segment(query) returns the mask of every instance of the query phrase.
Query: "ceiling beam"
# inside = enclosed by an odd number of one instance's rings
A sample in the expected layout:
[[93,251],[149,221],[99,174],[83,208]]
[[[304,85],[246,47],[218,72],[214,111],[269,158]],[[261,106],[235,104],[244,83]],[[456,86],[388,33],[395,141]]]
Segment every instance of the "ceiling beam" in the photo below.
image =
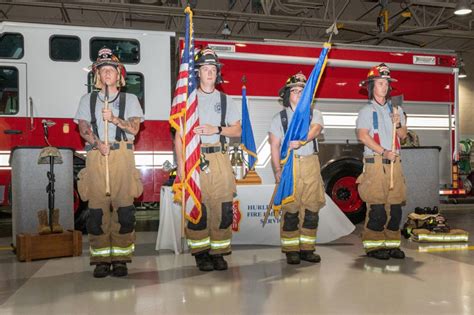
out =
[[[0,1],[0,5],[8,5],[34,7],[60,8],[95,11],[100,12],[117,12],[131,14],[160,15],[182,17],[184,13],[182,8],[176,7],[154,6],[148,5],[120,3],[108,3],[106,6],[95,2],[67,2],[37,1],[33,2],[22,0],[18,0],[13,3],[8,1]],[[201,9],[194,9],[194,19],[222,20],[258,22],[298,26],[300,25],[327,28],[334,22],[332,19],[310,18],[296,16],[274,15],[265,15],[253,13]],[[374,23],[369,21],[339,20],[338,22],[352,26],[373,27]],[[403,26],[404,29],[416,29],[416,27],[410,26]]]
[[[259,23],[265,23],[279,25],[293,30],[298,27],[305,31],[311,30],[313,34],[320,30],[330,27],[334,21],[323,16],[339,15],[343,12],[349,2],[344,3],[342,10],[335,12],[335,0],[325,0],[326,13],[322,14],[323,18],[268,14],[240,12],[241,8],[235,7],[234,11],[203,9],[194,9],[195,22],[206,20],[211,21],[224,21],[233,22],[234,29],[238,28],[235,24],[242,23],[241,28],[230,37],[252,38],[268,38],[272,32],[258,36],[257,32],[252,34],[251,30]],[[171,22],[180,21],[184,14],[182,7],[162,6],[139,4],[108,2],[106,6],[102,3],[81,1],[69,1],[65,2],[37,0],[37,1],[18,0],[14,2],[8,1],[0,1],[0,5],[6,6],[10,11],[12,7],[43,8],[92,11],[105,13],[105,12],[129,16],[129,22],[138,15],[157,16],[167,17],[169,21],[167,25],[171,27]],[[463,39],[468,40],[474,39],[474,33],[469,31],[452,30],[432,31],[418,35],[424,36]],[[349,27],[356,28],[368,31],[376,26],[374,21],[360,21],[352,19],[337,21]],[[435,7],[449,8],[454,7],[454,3],[413,0],[406,3],[411,7],[415,5],[423,5]],[[401,25],[399,29],[407,34],[418,29],[418,26]],[[438,19],[442,14],[426,12],[436,18],[435,22],[430,24],[443,23]],[[47,18],[38,16],[37,21],[47,22]],[[203,30],[202,34],[212,34],[216,31]],[[247,29],[249,34],[238,34]],[[76,24],[84,24],[84,21],[78,21]],[[344,41],[344,33],[339,36]],[[69,11],[69,15],[72,19],[73,15]],[[35,22],[30,18],[27,22]],[[449,9],[444,13],[450,13]],[[74,24],[72,20],[69,24]]]

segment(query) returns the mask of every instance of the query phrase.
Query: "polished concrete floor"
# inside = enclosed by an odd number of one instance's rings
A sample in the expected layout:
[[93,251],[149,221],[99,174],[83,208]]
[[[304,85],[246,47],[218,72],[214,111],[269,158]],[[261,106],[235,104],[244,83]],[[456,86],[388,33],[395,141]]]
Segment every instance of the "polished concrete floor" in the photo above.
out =
[[[194,259],[188,254],[177,256],[170,252],[157,253],[154,249],[156,232],[140,232],[137,236],[137,250],[127,278],[117,278],[93,279],[86,253],[81,257],[45,260],[26,263],[18,263],[15,257],[6,247],[12,239],[0,237],[0,307],[0,314],[114,314],[337,314],[474,314],[474,241],[462,246],[440,248],[404,241],[403,245],[408,257],[404,260],[377,261],[363,256],[359,237],[360,227],[353,234],[327,245],[319,246],[317,251],[324,261],[316,265],[306,263],[296,266],[287,265],[279,249],[274,247],[239,246],[234,248],[232,255],[229,259],[229,271],[204,273],[197,270],[194,265]],[[450,211],[447,215],[450,224],[474,232],[474,208],[470,211]],[[85,240],[84,250],[88,245]]]

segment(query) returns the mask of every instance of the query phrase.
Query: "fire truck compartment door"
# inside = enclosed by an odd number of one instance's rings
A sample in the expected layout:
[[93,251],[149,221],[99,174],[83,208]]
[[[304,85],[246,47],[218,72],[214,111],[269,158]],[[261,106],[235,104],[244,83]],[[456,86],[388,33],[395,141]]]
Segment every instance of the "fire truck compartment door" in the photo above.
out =
[[13,62],[0,62],[0,117],[17,117],[15,118],[23,117],[27,117],[29,112],[27,97],[27,79],[26,64]]
[[27,79],[26,64],[14,62],[5,62],[1,61],[0,66],[0,151],[10,150],[13,147],[27,144],[31,127],[31,111],[27,93]]

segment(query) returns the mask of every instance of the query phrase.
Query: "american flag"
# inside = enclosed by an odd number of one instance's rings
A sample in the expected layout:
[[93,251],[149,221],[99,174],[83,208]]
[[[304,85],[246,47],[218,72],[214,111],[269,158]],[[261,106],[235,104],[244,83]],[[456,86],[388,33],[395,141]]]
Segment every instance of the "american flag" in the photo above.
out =
[[200,219],[202,214],[201,207],[200,172],[199,164],[200,160],[200,137],[192,131],[199,125],[198,108],[196,90],[196,76],[194,70],[194,39],[193,34],[192,11],[188,6],[185,11],[186,17],[186,27],[184,48],[179,71],[174,97],[172,104],[169,122],[174,129],[180,134],[183,141],[183,152],[175,152],[183,155],[185,174],[184,180],[177,175],[173,188],[175,195],[175,200],[182,201],[183,196],[181,191],[184,189],[185,218],[196,224]]

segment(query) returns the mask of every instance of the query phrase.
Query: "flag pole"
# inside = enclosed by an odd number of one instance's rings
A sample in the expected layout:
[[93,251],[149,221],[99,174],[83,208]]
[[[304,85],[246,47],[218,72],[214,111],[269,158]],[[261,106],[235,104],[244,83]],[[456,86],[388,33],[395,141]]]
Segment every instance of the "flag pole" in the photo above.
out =
[[[182,195],[181,216],[181,253],[184,253],[185,245],[185,219],[186,197],[187,182],[186,165],[186,131],[187,113],[187,109],[184,112],[184,117],[182,137],[182,153],[181,151],[183,161],[184,171],[184,178],[182,179],[183,183],[182,188]],[[189,14],[189,26],[190,30],[189,33],[191,33],[192,25],[191,26],[192,16],[192,11],[190,8],[189,3],[184,11],[185,14]],[[186,86],[186,106],[187,108],[188,97],[189,99],[188,90],[189,86],[187,81]],[[185,50],[187,45],[189,50],[191,39],[188,34],[188,41],[189,42],[185,43]]]
[[[267,207],[266,213],[265,213],[263,222],[262,227],[263,228],[266,224],[267,222],[272,209],[273,209],[274,201],[275,196],[278,190],[279,183],[276,183],[272,195],[271,199],[268,206]],[[276,217],[278,216],[274,211],[274,217]]]
[[[246,173],[244,169],[245,168],[244,155],[244,150],[242,150],[242,163],[240,171],[240,177],[242,180],[246,176],[248,171],[250,171],[250,168]],[[243,75],[241,79],[242,85],[242,94],[244,89],[246,90],[246,84],[247,80],[245,75]],[[241,142],[243,142],[242,140],[241,138]],[[242,101],[243,103],[243,100]]]
[[185,233],[184,229],[185,225],[185,215],[186,183],[186,148],[185,144],[186,126],[186,114],[185,112],[184,116],[182,144],[182,149],[181,151],[183,164],[184,174],[184,178],[181,180],[183,181],[181,199],[181,217],[180,232],[181,236],[180,241],[181,249],[181,253],[184,253]]
[[184,116],[184,123],[183,121],[183,117],[181,118],[182,122],[182,130],[183,130],[181,139],[182,141],[182,149],[180,153],[182,156],[184,174],[183,175],[182,182],[181,205],[181,214],[180,235],[181,235],[180,239],[181,253],[184,253],[185,231],[184,232],[185,220],[185,209],[186,191],[186,187],[187,183],[186,178],[186,147],[185,143],[186,127],[186,110]]
[[[263,222],[262,227],[264,227],[267,221],[271,211],[274,205],[274,200],[279,188],[282,179],[281,178],[279,182],[275,184],[275,187],[269,204],[266,211]],[[333,35],[337,35],[338,33],[337,25],[335,20],[333,24],[326,30],[326,33],[329,34],[329,38],[327,42],[323,45],[323,50],[326,46],[328,49],[330,49],[332,45],[331,43]],[[319,79],[318,79],[312,96],[310,109],[311,111],[312,106],[316,93],[319,83]],[[319,75],[321,76],[325,68],[326,64],[324,63],[322,66],[321,70]],[[276,211],[275,211],[274,215],[276,218],[277,214]],[[285,161],[283,167],[287,164],[286,163]],[[294,149],[290,149],[289,152],[290,152]],[[319,63],[319,58],[318,61]]]

